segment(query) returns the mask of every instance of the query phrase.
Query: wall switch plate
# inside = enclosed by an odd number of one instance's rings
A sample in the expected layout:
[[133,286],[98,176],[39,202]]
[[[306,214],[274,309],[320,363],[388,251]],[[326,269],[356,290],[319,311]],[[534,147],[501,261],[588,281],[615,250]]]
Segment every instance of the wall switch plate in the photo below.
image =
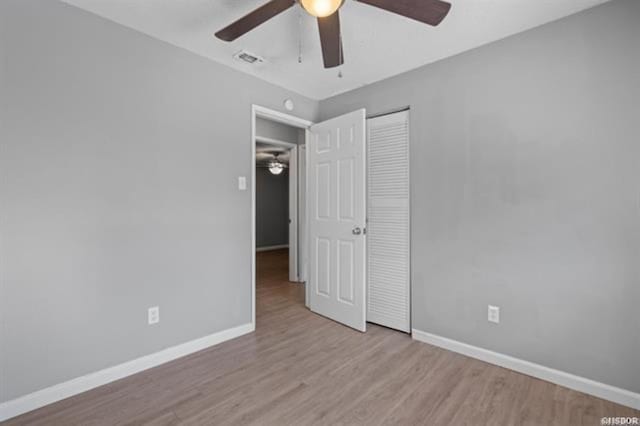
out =
[[238,178],[238,189],[242,191],[246,190],[247,188],[247,182],[246,177],[242,176],[241,176],[239,177]]
[[500,308],[496,306],[490,305],[488,305],[488,321],[494,323],[499,323],[500,321]]
[[148,309],[148,324],[151,325],[159,323],[160,319],[159,314],[159,308],[157,305],[156,307],[152,307]]

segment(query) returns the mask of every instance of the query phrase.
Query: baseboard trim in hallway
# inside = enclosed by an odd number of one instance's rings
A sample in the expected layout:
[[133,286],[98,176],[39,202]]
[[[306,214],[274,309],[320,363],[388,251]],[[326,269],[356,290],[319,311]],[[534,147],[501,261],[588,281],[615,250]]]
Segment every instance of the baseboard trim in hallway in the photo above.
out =
[[640,410],[640,394],[585,378],[496,352],[433,334],[412,328],[412,339],[435,346],[527,375],[587,394],[636,409]]
[[105,369],[76,378],[32,393],[0,404],[0,422],[92,389],[191,354],[252,332],[256,329],[254,324],[250,323],[228,329],[184,343]]

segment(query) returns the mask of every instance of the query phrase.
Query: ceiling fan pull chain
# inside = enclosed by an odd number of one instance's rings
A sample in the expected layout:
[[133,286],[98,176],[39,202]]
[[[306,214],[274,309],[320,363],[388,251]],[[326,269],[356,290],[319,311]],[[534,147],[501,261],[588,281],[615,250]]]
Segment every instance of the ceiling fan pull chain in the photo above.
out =
[[[339,38],[339,57],[342,58],[343,58],[343,48],[342,37],[342,33],[340,33]],[[340,66],[338,74],[338,78],[343,78],[342,70],[343,62]]]

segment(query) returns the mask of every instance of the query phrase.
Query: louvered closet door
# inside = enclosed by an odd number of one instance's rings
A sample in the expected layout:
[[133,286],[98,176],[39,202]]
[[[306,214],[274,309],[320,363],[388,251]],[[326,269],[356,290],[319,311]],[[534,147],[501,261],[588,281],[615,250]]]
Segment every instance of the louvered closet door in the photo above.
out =
[[408,111],[368,119],[368,223],[367,227],[368,255],[368,288],[367,321],[410,333],[410,201],[409,172],[409,134]]

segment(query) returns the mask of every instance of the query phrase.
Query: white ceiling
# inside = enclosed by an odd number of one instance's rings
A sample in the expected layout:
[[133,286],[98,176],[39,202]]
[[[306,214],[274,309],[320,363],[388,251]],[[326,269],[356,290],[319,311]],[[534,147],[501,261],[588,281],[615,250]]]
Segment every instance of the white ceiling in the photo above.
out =
[[[566,16],[609,0],[448,0],[453,4],[450,13],[438,27],[433,27],[351,0],[346,0],[341,12],[345,62],[341,69],[343,77],[338,78],[338,69],[325,70],[322,64],[317,22],[297,5],[229,44],[216,39],[214,33],[268,0],[62,0],[71,4],[180,47],[314,99],[323,99],[421,66]],[[249,65],[233,59],[233,54],[244,49],[265,58],[265,62],[258,65]],[[302,63],[298,63],[299,41],[302,45]]]

